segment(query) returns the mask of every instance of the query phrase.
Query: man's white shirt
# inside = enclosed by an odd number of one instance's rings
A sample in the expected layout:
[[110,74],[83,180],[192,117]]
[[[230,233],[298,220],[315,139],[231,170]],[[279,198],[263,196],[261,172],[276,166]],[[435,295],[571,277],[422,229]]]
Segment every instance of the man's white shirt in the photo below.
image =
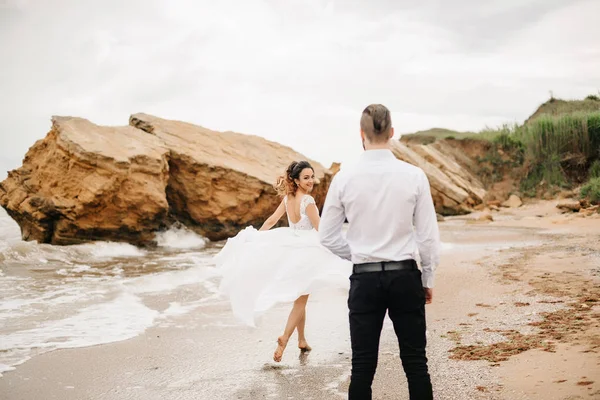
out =
[[[335,254],[356,264],[384,261],[400,261],[420,257],[421,263],[423,287],[434,287],[434,276],[439,260],[440,242],[438,225],[428,180],[424,172],[419,168],[397,159],[390,150],[366,150],[352,167],[343,169],[334,176],[327,195],[319,227],[320,242]],[[348,227],[346,238],[342,234],[342,226],[347,219]]]

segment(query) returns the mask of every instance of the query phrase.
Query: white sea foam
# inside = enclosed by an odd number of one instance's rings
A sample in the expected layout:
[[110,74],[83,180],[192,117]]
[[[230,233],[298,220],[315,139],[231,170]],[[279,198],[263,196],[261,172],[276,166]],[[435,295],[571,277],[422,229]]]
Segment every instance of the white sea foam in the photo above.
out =
[[[136,336],[152,325],[155,319],[159,315],[158,311],[149,308],[143,304],[140,298],[130,293],[123,293],[111,301],[98,304],[94,304],[83,309],[76,314],[63,319],[46,321],[34,328],[15,332],[5,335],[0,335],[0,351],[5,352],[8,360],[12,359],[12,368],[28,358],[26,350],[35,349],[37,353],[63,348],[72,348],[89,346],[125,340]],[[6,363],[3,370],[7,370]]]
[[84,256],[90,256],[96,259],[100,259],[128,257],[140,257],[146,255],[146,251],[127,243],[103,242],[95,242],[97,243],[86,244],[75,246],[72,248]]
[[157,245],[160,247],[175,249],[194,249],[203,248],[206,244],[207,240],[188,229],[182,226],[172,227],[166,231],[156,233],[155,238]]
[[179,287],[187,285],[194,285],[206,281],[210,278],[217,276],[217,271],[213,268],[209,268],[205,266],[197,266],[182,270],[163,272],[157,274],[145,275],[134,278],[125,279],[121,282],[131,293],[140,294],[150,294],[162,292],[171,292]]
[[[61,348],[83,347],[129,339],[158,324],[170,324],[170,320],[187,314],[203,306],[220,300],[216,288],[216,271],[211,262],[210,251],[201,250],[206,240],[191,232],[180,229],[163,233],[161,245],[170,249],[145,250],[123,243],[100,242],[70,246],[55,246],[22,241],[13,221],[5,214],[0,214],[0,323],[3,329],[0,338],[0,375],[38,354]],[[149,306],[144,300],[149,296],[166,296],[179,290],[186,290],[185,300],[173,302],[162,312]]]

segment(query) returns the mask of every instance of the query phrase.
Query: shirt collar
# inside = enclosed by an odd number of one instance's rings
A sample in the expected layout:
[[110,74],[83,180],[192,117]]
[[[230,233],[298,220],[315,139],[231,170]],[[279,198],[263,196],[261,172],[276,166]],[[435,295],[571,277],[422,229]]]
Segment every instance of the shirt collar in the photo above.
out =
[[365,150],[359,159],[369,161],[376,161],[385,160],[396,159],[396,158],[390,149],[375,149],[371,150]]

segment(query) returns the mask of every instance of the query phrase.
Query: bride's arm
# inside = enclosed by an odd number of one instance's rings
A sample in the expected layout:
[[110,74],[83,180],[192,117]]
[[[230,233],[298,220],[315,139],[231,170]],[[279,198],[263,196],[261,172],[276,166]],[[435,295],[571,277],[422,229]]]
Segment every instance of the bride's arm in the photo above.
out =
[[312,203],[307,206],[306,210],[306,214],[309,218],[310,221],[314,228],[318,231],[319,228],[320,218],[317,207],[314,203]]
[[283,199],[282,201],[278,207],[272,215],[266,220],[265,221],[259,230],[259,231],[263,231],[271,229],[280,219],[285,213],[285,205]]

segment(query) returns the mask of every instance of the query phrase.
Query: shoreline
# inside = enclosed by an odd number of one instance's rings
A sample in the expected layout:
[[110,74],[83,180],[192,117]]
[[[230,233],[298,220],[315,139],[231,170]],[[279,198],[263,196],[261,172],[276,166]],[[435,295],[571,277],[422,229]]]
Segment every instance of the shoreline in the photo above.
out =
[[[493,213],[495,222],[475,222],[476,215],[449,218],[440,225],[443,239],[458,245],[442,255],[442,263],[438,269],[433,304],[427,306],[429,363],[436,399],[574,399],[600,395],[600,328],[593,318],[585,330],[559,339],[550,339],[554,352],[545,351],[543,346],[508,355],[506,360],[491,361],[477,351],[511,341],[505,332],[515,330],[525,337],[537,335],[543,329],[529,324],[543,321],[543,315],[561,312],[584,294],[595,296],[590,290],[600,282],[600,219],[595,217],[580,218],[575,214],[560,214],[552,202],[540,202]],[[264,316],[256,330],[239,326],[229,314],[227,304],[222,303],[178,317],[169,324],[148,329],[141,335],[124,341],[84,348],[58,350],[35,357],[0,377],[0,391],[8,400],[45,398],[70,399],[260,399],[264,398],[313,399],[344,398],[348,386],[351,355],[347,322],[346,294],[342,289],[310,297],[307,312],[307,337],[314,351],[302,357],[295,347],[294,335],[280,365],[270,361],[275,343],[289,311],[289,305],[279,305]],[[409,398],[391,323],[386,317],[381,341],[379,365],[373,386],[375,399]],[[479,360],[454,360],[452,351],[463,346],[474,346]],[[598,315],[596,300],[584,303],[589,316]]]

